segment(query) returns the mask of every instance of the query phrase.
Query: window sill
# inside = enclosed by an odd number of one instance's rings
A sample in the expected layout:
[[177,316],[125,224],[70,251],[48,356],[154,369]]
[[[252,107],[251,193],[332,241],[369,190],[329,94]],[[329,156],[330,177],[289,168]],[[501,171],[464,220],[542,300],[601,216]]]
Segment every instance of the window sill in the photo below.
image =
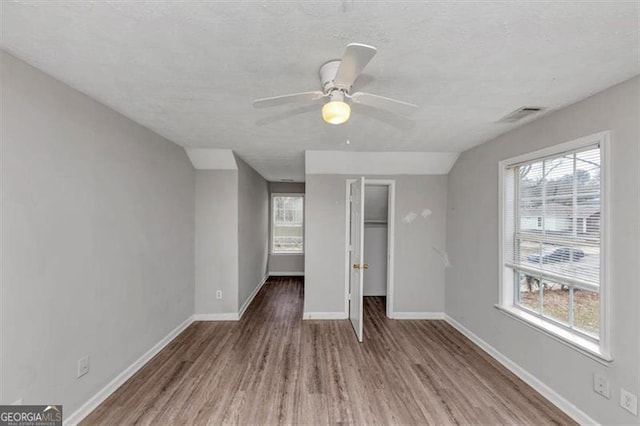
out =
[[507,306],[495,305],[498,310],[508,316],[519,321],[524,324],[579,352],[588,357],[608,367],[613,360],[610,354],[602,352],[598,344],[580,336],[574,334],[545,320],[535,316],[516,308]]

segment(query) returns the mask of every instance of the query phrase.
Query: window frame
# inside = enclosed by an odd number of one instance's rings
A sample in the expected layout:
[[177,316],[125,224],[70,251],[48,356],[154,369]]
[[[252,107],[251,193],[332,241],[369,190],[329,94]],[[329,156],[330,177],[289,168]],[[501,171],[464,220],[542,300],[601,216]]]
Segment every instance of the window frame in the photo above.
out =
[[[306,213],[305,193],[272,193],[270,199],[270,213],[269,234],[270,238],[269,245],[269,254],[272,255],[283,256],[294,255],[292,256],[304,255],[305,251],[305,245],[306,237],[305,233]],[[276,197],[297,197],[302,198],[302,249],[298,252],[290,252],[276,251],[274,248],[274,236],[275,214],[274,201]]]
[[[498,187],[499,191],[498,218],[498,275],[499,279],[498,292],[498,303],[494,306],[505,314],[606,365],[612,361],[610,320],[611,304],[610,254],[610,203],[611,165],[610,147],[611,131],[604,131],[500,161],[498,165]],[[577,333],[557,322],[532,314],[515,303],[515,293],[513,277],[515,271],[506,264],[504,253],[505,242],[510,233],[506,221],[508,208],[515,208],[506,202],[507,196],[505,186],[505,173],[507,169],[521,163],[553,157],[566,152],[582,149],[599,144],[600,150],[600,264],[599,289],[599,333],[597,339],[589,338],[581,333]],[[510,197],[517,197],[516,193]]]

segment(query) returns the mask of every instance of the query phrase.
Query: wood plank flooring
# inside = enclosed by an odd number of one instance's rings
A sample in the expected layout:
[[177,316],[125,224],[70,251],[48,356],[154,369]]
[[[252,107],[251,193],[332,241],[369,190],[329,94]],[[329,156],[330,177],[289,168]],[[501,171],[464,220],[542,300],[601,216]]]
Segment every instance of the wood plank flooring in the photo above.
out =
[[160,425],[179,424],[418,424],[575,424],[572,420],[463,336],[444,321],[406,321],[390,320],[385,317],[385,300],[381,297],[365,297],[364,343],[357,342],[349,321],[302,321],[303,282],[301,278],[271,277],[239,322],[195,322],[85,419],[82,425],[103,424],[121,425],[136,424]]

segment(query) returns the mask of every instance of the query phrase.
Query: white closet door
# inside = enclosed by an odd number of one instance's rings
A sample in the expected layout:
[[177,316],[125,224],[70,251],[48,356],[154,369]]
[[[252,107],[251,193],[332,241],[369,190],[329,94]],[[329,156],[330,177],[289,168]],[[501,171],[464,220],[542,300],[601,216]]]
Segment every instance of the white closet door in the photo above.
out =
[[364,237],[364,176],[351,184],[350,234],[351,249],[350,298],[350,310],[349,317],[359,342],[363,342],[363,276],[365,265],[363,257]]

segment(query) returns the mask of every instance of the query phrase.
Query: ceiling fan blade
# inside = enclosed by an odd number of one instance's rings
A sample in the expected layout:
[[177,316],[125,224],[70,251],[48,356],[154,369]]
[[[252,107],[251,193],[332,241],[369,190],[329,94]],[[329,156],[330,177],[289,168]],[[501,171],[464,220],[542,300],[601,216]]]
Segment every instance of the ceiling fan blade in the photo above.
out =
[[278,109],[276,114],[272,114],[268,116],[261,118],[254,123],[259,126],[263,126],[272,124],[281,121],[285,121],[289,119],[295,118],[299,115],[305,114],[311,112],[315,112],[317,115],[318,109],[318,105],[312,104],[298,106],[293,109],[287,108],[284,112],[282,109]]
[[376,53],[377,51],[375,47],[357,43],[352,43],[347,45],[334,79],[334,83],[337,87],[349,90],[357,78]]
[[253,102],[253,106],[256,108],[263,108],[281,105],[298,102],[305,102],[317,100],[322,98],[326,95],[320,91],[313,91],[311,92],[305,92],[285,95],[255,100]]
[[377,95],[361,92],[357,92],[350,96],[349,96],[354,102],[369,106],[403,114],[409,114],[420,106],[414,104]]

